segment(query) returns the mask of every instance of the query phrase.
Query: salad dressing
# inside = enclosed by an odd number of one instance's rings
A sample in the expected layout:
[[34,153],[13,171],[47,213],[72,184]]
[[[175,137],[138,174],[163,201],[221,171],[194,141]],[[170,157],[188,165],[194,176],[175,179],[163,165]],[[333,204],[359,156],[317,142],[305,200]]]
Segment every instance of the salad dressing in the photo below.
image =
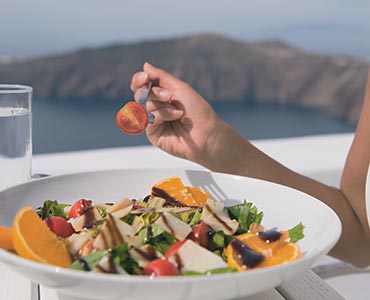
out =
[[134,247],[132,250],[133,251],[134,251],[144,259],[150,261],[151,261],[157,258],[157,256],[155,250],[152,246],[150,246],[146,248],[145,251],[139,248]]
[[152,239],[154,235],[153,234],[153,230],[151,225],[147,227],[147,240],[148,240]]
[[233,228],[232,228],[223,220],[216,214],[212,211],[212,210],[208,205],[207,203],[204,207],[204,209],[206,209],[213,217],[217,222],[227,230],[229,231],[233,231]]
[[96,221],[94,212],[94,208],[92,205],[84,210],[84,212],[82,216],[84,216],[83,228],[92,228],[96,223]]
[[267,231],[263,231],[258,233],[258,236],[263,240],[266,242],[273,242],[278,241],[281,237],[282,236],[281,232],[280,232],[276,230],[269,230]]
[[253,268],[263,262],[264,258],[263,254],[258,253],[253,250],[248,246],[238,239],[234,238],[230,243],[230,244],[234,251],[234,259],[235,259],[240,262],[238,263],[241,265],[246,269],[249,268]]
[[165,215],[163,214],[161,217],[165,225],[168,229],[169,230],[171,235],[174,236],[175,236],[175,232],[173,228],[170,226],[168,221]]
[[185,205],[178,201],[174,198],[170,196],[167,192],[163,190],[153,186],[152,189],[152,195],[158,197],[165,199],[167,204],[173,205],[176,206],[185,206]]
[[88,264],[85,260],[86,259],[80,258],[78,260],[81,264],[84,271],[91,271],[91,269]]
[[113,262],[109,259],[108,262],[108,268],[105,268],[99,264],[96,267],[97,270],[102,273],[118,273],[116,267]]

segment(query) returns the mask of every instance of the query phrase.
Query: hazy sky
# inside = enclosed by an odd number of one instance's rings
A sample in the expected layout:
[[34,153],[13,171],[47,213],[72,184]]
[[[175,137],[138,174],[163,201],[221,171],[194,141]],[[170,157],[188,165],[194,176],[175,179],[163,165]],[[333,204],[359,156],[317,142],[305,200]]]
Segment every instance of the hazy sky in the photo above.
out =
[[245,40],[257,40],[267,38],[281,38],[300,47],[311,50],[342,53],[370,58],[370,0],[311,0],[307,1],[287,0],[187,0],[183,1],[165,0],[137,0],[133,1],[99,0],[56,1],[52,0],[0,0],[0,55],[38,55],[53,52],[60,52],[85,46],[103,45],[114,42],[128,42],[145,39],[153,39],[195,33],[208,32],[219,33]]

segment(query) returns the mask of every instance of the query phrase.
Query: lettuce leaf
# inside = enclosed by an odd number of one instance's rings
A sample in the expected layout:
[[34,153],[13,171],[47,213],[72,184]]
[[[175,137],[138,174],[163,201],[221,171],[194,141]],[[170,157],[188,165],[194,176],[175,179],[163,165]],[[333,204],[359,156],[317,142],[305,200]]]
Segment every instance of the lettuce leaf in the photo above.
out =
[[298,241],[304,238],[304,227],[301,221],[300,223],[295,226],[289,230],[289,234],[290,242],[296,243]]
[[260,224],[262,220],[263,216],[263,212],[258,212],[258,211],[257,207],[252,204],[254,203],[248,202],[247,203],[245,199],[244,202],[240,204],[235,205],[228,208],[229,213],[230,217],[236,219],[239,223],[239,227],[237,233],[237,234],[241,234],[246,232],[248,231],[251,224],[254,223]]

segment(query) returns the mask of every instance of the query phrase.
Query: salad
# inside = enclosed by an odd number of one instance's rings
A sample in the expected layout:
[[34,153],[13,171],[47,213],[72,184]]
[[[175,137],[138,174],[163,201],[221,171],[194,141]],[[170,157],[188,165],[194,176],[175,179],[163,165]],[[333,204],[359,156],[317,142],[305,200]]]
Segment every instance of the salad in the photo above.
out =
[[[93,200],[79,199],[73,205],[60,203],[56,200],[47,200],[39,207],[35,209],[28,207],[21,209],[16,216],[11,230],[13,242],[8,244],[7,249],[23,257],[46,263],[82,271],[134,275],[166,276],[189,275],[206,275],[246,271],[285,263],[301,258],[301,252],[297,242],[304,237],[302,223],[288,230],[267,229],[262,226],[263,213],[252,203],[245,201],[233,206],[225,207],[223,202],[213,200],[208,193],[197,187],[185,186],[179,177],[175,176],[163,180],[153,185],[149,195],[136,199],[125,198],[115,203],[94,203]],[[3,226],[0,230],[0,236],[5,236],[1,231],[6,231]],[[4,248],[4,243],[0,241],[0,246]],[[29,229],[31,222],[34,230]]]

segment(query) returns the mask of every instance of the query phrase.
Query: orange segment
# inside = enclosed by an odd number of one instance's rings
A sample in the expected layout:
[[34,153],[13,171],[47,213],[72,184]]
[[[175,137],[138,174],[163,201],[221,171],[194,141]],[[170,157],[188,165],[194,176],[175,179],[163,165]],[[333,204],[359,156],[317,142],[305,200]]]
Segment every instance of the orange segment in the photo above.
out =
[[297,244],[293,243],[286,243],[284,246],[280,247],[274,255],[266,259],[261,266],[261,267],[266,266],[272,266],[281,264],[293,261],[299,259],[302,255],[300,249],[300,248]]
[[152,190],[153,195],[162,197],[171,202],[178,202],[184,205],[189,206],[202,206],[208,198],[210,196],[200,188],[186,187],[183,183],[179,176],[175,176],[163,180],[153,185]]
[[186,187],[188,191],[193,197],[198,206],[205,206],[207,200],[211,198],[211,195],[201,189],[202,188],[196,187],[188,186]]
[[14,250],[12,232],[12,228],[3,226],[0,226],[0,248],[2,248],[6,250]]
[[[261,254],[265,257],[263,262],[256,267],[264,267],[276,265],[292,261],[297,259],[301,257],[301,253],[300,249],[298,245],[294,243],[287,242],[289,235],[288,231],[281,231],[281,237],[277,241],[271,242],[267,242],[260,238],[256,232],[250,232],[242,234],[236,237],[238,239],[254,251]],[[229,267],[235,268],[239,271],[245,271],[247,267],[240,265],[240,261],[237,256],[238,255],[234,250],[230,243],[225,249],[225,253]]]
[[24,258],[47,264],[63,267],[68,267],[71,263],[71,259],[67,250],[66,244],[55,235],[39,217],[32,207],[24,207],[18,211],[14,219],[13,230],[13,239],[14,247],[18,255]]

